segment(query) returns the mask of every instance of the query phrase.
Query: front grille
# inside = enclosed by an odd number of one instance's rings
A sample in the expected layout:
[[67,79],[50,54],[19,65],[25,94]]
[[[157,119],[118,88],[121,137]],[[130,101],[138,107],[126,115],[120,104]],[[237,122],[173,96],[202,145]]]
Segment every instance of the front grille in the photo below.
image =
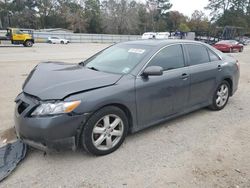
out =
[[30,105],[24,102],[21,102],[17,109],[18,113],[21,114],[26,110],[24,109],[28,109],[26,108]]

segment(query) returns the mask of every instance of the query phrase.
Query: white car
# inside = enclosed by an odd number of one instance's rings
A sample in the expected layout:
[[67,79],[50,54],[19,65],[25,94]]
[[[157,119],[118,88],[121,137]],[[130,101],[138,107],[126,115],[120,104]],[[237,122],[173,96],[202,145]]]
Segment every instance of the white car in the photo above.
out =
[[48,43],[53,44],[68,44],[69,42],[69,40],[60,38],[58,37],[49,37],[48,39]]
[[146,32],[148,33],[144,33],[142,36],[142,39],[155,39],[156,35],[156,33],[152,32]]
[[244,42],[244,45],[250,45],[250,39],[246,39]]
[[170,35],[170,33],[168,32],[158,32],[156,35],[156,39],[168,39]]

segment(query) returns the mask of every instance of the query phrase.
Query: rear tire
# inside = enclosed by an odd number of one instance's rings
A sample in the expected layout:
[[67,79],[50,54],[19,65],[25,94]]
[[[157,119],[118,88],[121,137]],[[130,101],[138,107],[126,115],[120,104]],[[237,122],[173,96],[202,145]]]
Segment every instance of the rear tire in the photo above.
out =
[[244,47],[240,48],[239,52],[243,52],[243,48]]
[[213,103],[208,107],[212,110],[217,111],[221,110],[227,105],[229,98],[230,94],[230,90],[231,90],[230,86],[228,82],[224,80],[217,88],[213,96]]
[[27,47],[32,47],[33,46],[33,42],[31,40],[27,40],[26,42],[25,40],[24,46]]
[[86,151],[94,155],[106,155],[111,153],[118,149],[123,142],[127,134],[128,130],[128,120],[125,113],[119,108],[114,106],[108,106],[99,110],[93,114],[84,126],[81,136],[81,141],[82,145]]
[[62,44],[64,44],[64,41],[59,42]]

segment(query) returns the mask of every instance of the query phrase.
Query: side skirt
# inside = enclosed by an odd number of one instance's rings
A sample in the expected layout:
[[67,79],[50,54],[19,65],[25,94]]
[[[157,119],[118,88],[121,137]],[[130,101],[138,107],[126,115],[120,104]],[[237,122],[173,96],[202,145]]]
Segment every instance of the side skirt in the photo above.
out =
[[199,104],[192,107],[186,110],[184,110],[180,112],[176,113],[165,118],[154,122],[144,127],[141,126],[135,127],[139,129],[132,128],[131,130],[131,133],[135,133],[148,128],[150,127],[164,123],[177,117],[179,117],[195,111],[206,107],[212,104],[210,103],[212,102],[207,102],[205,103]]

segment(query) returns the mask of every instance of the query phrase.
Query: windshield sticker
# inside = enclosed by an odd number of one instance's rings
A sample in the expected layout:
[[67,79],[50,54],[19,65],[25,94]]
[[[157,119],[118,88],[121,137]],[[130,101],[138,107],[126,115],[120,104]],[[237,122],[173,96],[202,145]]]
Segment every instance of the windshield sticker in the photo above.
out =
[[131,53],[143,54],[145,51],[144,49],[139,49],[131,48],[131,50],[130,48],[128,52]]
[[129,73],[130,69],[131,68],[125,67],[122,71],[122,73],[126,74]]

